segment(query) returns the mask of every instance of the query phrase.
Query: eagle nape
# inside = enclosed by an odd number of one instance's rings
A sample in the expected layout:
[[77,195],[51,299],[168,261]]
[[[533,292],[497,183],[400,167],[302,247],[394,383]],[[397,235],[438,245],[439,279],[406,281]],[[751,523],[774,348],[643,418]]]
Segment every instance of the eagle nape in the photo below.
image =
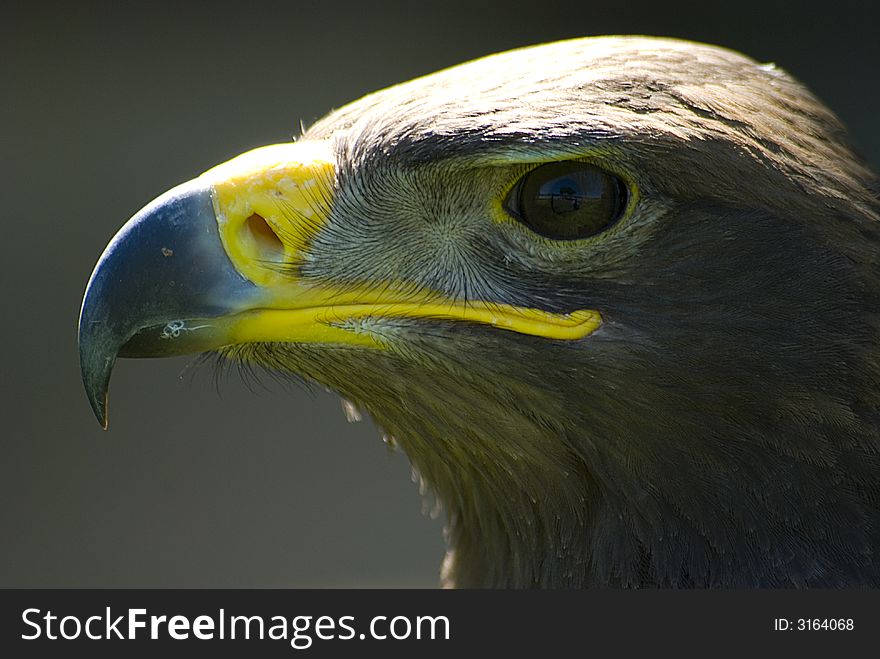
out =
[[879,180],[852,150],[839,119],[787,73],[723,48],[645,36],[574,39],[497,54],[377,92],[327,115],[293,143],[265,146],[232,159],[157,198],[132,218],[106,248],[88,283],[80,317],[79,342],[83,378],[93,410],[106,428],[106,394],[115,358],[212,352],[318,381],[363,409],[400,445],[447,512],[449,551],[443,567],[443,584],[462,587],[880,587],[880,363]]

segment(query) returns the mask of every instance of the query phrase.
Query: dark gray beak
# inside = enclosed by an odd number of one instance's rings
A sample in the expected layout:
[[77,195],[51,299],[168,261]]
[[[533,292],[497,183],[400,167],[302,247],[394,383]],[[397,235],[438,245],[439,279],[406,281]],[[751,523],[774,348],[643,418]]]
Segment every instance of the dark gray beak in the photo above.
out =
[[92,409],[103,427],[108,428],[107,395],[112,368],[117,357],[160,357],[199,352],[218,347],[211,319],[232,313],[253,303],[259,296],[258,289],[235,270],[221,244],[210,191],[196,180],[174,188],[150,203],[125,224],[103,252],[88,282],[79,317],[78,338],[82,377]]

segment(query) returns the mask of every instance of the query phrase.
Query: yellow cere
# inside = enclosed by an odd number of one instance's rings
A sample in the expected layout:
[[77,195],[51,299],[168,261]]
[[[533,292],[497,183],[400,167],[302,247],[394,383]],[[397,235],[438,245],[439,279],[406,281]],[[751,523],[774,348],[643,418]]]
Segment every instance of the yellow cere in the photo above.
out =
[[202,176],[210,186],[220,234],[224,247],[238,270],[257,285],[270,285],[283,282],[285,276],[278,265],[296,263],[310,240],[327,221],[328,201],[332,198],[335,172],[334,155],[326,142],[292,142],[261,147],[238,156],[205,172]]

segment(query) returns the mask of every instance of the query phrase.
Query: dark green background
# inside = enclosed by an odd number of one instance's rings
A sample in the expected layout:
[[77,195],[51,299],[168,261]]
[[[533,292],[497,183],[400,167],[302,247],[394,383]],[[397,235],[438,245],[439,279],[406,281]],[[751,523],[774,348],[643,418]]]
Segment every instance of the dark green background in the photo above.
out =
[[326,112],[370,91],[481,55],[526,44],[590,34],[635,33],[679,36],[733,47],[764,61],[774,61],[804,81],[844,119],[867,158],[880,163],[877,23],[869,9],[851,10],[838,1],[811,12],[794,3],[549,2],[361,4],[286,1],[125,6],[32,3],[0,9],[0,211],[2,222],[2,444],[0,448],[0,586],[434,586],[443,551],[442,520],[426,517],[405,456],[386,451],[370,423],[346,424],[335,396],[275,385],[250,391],[234,372],[216,385],[211,367],[188,368],[189,359],[118,363],[111,391],[111,432],[102,434],[93,418],[80,385],[75,341],[76,319],[83,287],[104,244],[131,214],[157,194],[248,148],[284,140]]

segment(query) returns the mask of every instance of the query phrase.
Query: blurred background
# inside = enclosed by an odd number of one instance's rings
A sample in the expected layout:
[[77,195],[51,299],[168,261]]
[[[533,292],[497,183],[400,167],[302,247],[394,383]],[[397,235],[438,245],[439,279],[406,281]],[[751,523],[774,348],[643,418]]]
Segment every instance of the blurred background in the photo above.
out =
[[0,11],[0,207],[3,296],[0,457],[0,586],[9,587],[394,587],[435,585],[443,553],[442,520],[428,517],[404,455],[387,450],[369,421],[347,424],[335,395],[273,384],[247,386],[233,370],[224,378],[189,359],[118,362],[111,389],[111,431],[100,431],[80,386],[75,327],[82,292],[99,253],[121,224],[154,196],[249,148],[286,140],[328,111],[373,90],[482,55],[523,45],[583,35],[634,33],[675,36],[724,45],[782,66],[811,87],[848,125],[856,143],[875,166],[880,162],[880,95],[877,84],[880,48],[871,9],[849,9],[844,2],[826,3],[822,14],[808,13],[792,3],[698,2],[414,2],[399,4],[251,0],[237,3],[5,3]]

